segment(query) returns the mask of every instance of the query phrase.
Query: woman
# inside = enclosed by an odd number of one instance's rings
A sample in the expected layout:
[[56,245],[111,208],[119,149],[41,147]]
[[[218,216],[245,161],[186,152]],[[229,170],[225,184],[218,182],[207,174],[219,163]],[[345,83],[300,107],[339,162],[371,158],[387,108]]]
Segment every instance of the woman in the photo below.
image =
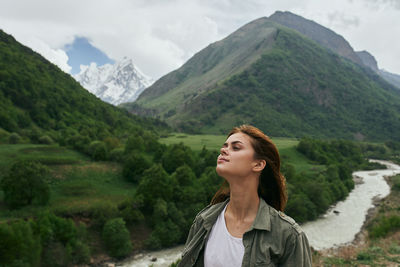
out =
[[265,134],[253,126],[243,125],[232,129],[218,156],[216,170],[219,175],[225,179],[225,183],[214,196],[210,205],[200,212],[196,217],[189,233],[179,266],[203,266],[207,267],[232,266],[311,266],[311,254],[307,238],[299,226],[289,217],[282,213],[287,200],[284,177],[280,172],[280,161],[279,154],[275,146]]

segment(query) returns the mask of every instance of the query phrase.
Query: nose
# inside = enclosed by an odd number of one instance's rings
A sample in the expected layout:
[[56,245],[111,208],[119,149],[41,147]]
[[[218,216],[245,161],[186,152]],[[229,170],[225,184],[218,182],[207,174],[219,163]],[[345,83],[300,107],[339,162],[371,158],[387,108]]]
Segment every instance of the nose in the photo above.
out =
[[227,148],[223,147],[220,149],[220,154],[223,155],[227,155]]

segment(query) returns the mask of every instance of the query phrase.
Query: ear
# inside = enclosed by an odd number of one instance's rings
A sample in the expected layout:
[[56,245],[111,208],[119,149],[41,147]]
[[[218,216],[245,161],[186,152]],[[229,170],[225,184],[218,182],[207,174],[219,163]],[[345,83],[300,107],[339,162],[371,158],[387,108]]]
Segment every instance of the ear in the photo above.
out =
[[253,166],[253,171],[257,172],[261,172],[265,167],[266,165],[266,161],[264,160],[256,160]]

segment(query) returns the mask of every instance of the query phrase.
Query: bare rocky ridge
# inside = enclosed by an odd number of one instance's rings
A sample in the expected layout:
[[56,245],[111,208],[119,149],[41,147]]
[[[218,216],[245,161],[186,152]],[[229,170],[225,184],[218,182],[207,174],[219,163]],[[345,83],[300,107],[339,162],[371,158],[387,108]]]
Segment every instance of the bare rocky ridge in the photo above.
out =
[[278,11],[269,17],[270,20],[297,31],[320,44],[321,46],[325,47],[338,54],[348,59],[357,64],[362,65],[363,63],[359,57],[355,52],[351,46],[342,36],[327,28],[315,22],[294,14],[290,12],[284,12]]

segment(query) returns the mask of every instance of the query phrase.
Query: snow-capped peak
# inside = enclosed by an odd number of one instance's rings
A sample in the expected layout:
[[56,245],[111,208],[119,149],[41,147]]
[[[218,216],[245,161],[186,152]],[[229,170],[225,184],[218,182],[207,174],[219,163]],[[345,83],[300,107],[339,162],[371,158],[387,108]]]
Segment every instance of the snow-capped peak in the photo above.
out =
[[131,102],[135,101],[141,92],[152,84],[154,80],[144,74],[134,65],[133,60],[125,56],[123,59],[113,64],[106,64],[98,67],[96,63],[91,63],[89,66],[85,65],[80,66],[81,70],[80,73],[73,76],[83,87],[103,100],[115,105],[126,102]]

